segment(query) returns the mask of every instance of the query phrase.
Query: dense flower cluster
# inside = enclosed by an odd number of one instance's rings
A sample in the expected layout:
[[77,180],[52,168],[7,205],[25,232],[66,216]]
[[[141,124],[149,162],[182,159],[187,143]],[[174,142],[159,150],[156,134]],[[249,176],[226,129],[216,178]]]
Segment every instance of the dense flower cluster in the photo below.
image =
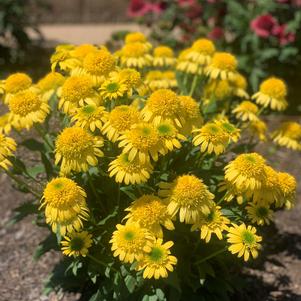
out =
[[[287,107],[285,82],[278,78],[269,78],[262,83],[258,92],[249,97],[245,78],[239,73],[237,59],[231,54],[217,50],[213,42],[207,39],[199,39],[177,56],[171,48],[163,45],[154,48],[142,33],[131,33],[126,36],[124,46],[113,54],[103,46],[83,45],[59,45],[51,58],[52,71],[36,84],[25,74],[16,73],[1,82],[2,98],[8,112],[0,118],[0,167],[8,171],[16,146],[14,140],[6,136],[13,130],[19,133],[24,129],[35,129],[44,141],[43,149],[38,149],[28,141],[19,144],[40,151],[48,180],[42,193],[32,186],[26,186],[27,190],[41,197],[40,209],[45,217],[45,221],[59,237],[63,253],[68,256],[83,257],[101,264],[109,257],[111,261],[104,264],[113,271],[128,264],[143,278],[166,278],[177,269],[177,262],[185,264],[181,249],[187,242],[192,253],[190,264],[195,265],[202,261],[208,245],[212,244],[211,251],[218,245],[223,247],[212,254],[233,253],[247,261],[251,257],[256,258],[261,247],[260,226],[271,222],[275,209],[282,207],[290,208],[294,205],[296,182],[292,175],[274,170],[260,154],[253,152],[253,142],[270,138],[261,115],[272,110],[281,111]],[[301,150],[301,126],[295,122],[284,122],[270,137],[276,144],[296,150]],[[55,126],[53,132],[48,131],[50,118]],[[25,169],[25,179],[34,177]],[[246,148],[242,155],[237,149],[242,146]]]

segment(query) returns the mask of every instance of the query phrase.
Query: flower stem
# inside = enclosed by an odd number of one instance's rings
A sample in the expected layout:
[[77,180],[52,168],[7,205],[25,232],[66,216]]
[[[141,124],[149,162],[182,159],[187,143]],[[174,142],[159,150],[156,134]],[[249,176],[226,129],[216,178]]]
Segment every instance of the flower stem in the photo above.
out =
[[25,186],[28,191],[32,194],[38,198],[40,198],[40,194],[37,192],[33,190],[34,189],[30,187],[27,183],[22,180],[18,178],[8,170],[5,170],[4,168],[4,170],[8,176],[21,186]]
[[198,75],[195,75],[193,79],[192,85],[191,88],[189,95],[190,96],[192,96],[195,90],[198,80]]
[[[89,254],[87,254],[87,257],[99,264],[105,267],[106,269],[108,266],[109,265],[100,260]],[[112,267],[111,266],[111,270],[113,270],[115,272],[119,272],[118,270]]]
[[198,265],[206,261],[207,261],[212,258],[215,257],[220,254],[226,251],[227,249],[227,247],[222,247],[224,248],[220,249],[213,253],[207,256],[196,262],[194,263],[197,265]]
[[41,127],[37,124],[34,125],[34,126],[37,132],[41,137],[46,144],[47,144],[51,151],[52,149],[53,151],[53,146],[48,140],[46,136],[46,134]]

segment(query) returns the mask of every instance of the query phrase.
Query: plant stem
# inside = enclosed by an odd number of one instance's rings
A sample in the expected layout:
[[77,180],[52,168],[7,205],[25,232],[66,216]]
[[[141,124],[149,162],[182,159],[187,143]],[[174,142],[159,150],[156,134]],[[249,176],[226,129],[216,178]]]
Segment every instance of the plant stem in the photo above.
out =
[[192,96],[195,90],[198,80],[198,75],[195,75],[193,79],[193,81],[189,95],[190,96]]
[[[106,269],[108,266],[109,265],[100,260],[89,254],[87,254],[87,257],[99,264],[105,267]],[[119,272],[119,271],[112,267],[110,268],[115,272]]]
[[46,137],[46,135],[44,131],[42,129],[38,124],[35,124],[34,127],[39,135],[40,135],[43,140],[48,146],[51,150],[53,150],[53,146],[48,140]]
[[194,263],[197,265],[206,261],[207,261],[212,258],[215,257],[220,254],[226,251],[227,249],[227,247],[223,247],[222,249],[218,250],[215,252],[196,262]]
[[38,198],[40,198],[41,197],[39,193],[35,191],[25,182],[18,178],[8,170],[5,170],[4,168],[4,170],[8,176],[12,179],[17,183],[22,186],[25,186],[30,193],[31,193]]

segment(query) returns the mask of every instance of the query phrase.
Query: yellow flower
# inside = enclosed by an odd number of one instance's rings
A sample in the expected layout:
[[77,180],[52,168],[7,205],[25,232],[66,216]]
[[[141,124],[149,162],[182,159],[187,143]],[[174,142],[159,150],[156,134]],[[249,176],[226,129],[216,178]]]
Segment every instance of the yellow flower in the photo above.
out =
[[195,74],[203,74],[206,66],[210,63],[213,55],[215,51],[215,47],[212,41],[205,39],[199,39],[194,42],[191,48],[185,50],[179,55],[177,66],[177,70],[188,73]]
[[77,76],[85,75],[90,77],[94,85],[100,85],[104,81],[106,76],[111,72],[115,70],[116,66],[115,57],[104,47],[100,49],[89,53],[85,56],[83,60],[82,67],[79,67],[72,70],[72,75]]
[[122,105],[114,108],[110,113],[108,117],[108,120],[104,125],[102,129],[103,134],[107,136],[110,141],[114,142],[123,134],[132,127],[132,126],[140,121],[140,115],[138,110],[134,107],[132,106]]
[[65,236],[63,241],[61,242],[63,254],[67,256],[72,256],[76,257],[81,256],[85,257],[88,253],[88,250],[91,246],[93,242],[92,241],[92,235],[90,234],[86,231],[81,231],[83,232],[72,232]]
[[229,140],[230,143],[232,141],[236,143],[240,138],[240,129],[236,128],[234,125],[229,122],[227,118],[223,117],[218,119],[217,119],[214,121],[216,125],[218,125],[224,132],[228,134]]
[[248,121],[258,121],[258,115],[257,117],[258,111],[258,107],[253,103],[249,101],[243,101],[232,110],[232,113],[235,114],[236,118],[245,122]]
[[154,239],[146,229],[140,227],[140,225],[136,223],[128,223],[125,225],[120,224],[116,225],[117,230],[113,232],[112,238],[111,238],[110,242],[112,245],[111,249],[114,253],[113,254],[114,257],[119,257],[119,260],[128,263],[132,263],[136,260],[140,260],[143,256],[143,249],[146,245],[148,241]]
[[281,197],[276,204],[277,207],[280,207],[284,205],[287,209],[291,209],[294,205],[296,198],[296,192],[297,186],[296,179],[291,175],[287,173],[281,173],[283,172],[279,173],[278,174],[279,185],[281,196]]
[[198,178],[193,175],[184,175],[178,177],[171,183],[160,183],[160,187],[159,196],[165,197],[168,203],[167,209],[169,214],[173,217],[175,217],[179,211],[180,222],[191,223],[196,223],[199,219],[201,214],[209,213],[213,203],[214,196],[208,189],[201,179]]
[[133,89],[137,89],[138,87],[141,83],[141,75],[138,71],[134,69],[127,68],[125,69],[121,69],[120,71],[116,72],[112,72],[110,75],[112,79],[117,81],[120,82],[121,82],[127,86],[127,92],[128,96],[131,96],[133,93]]
[[118,55],[120,63],[122,67],[133,68],[139,68],[141,69],[145,67],[150,66],[152,61],[152,57],[149,53],[149,49],[144,43],[138,42],[134,42],[136,43],[125,44]]
[[58,89],[58,88],[62,86],[65,80],[64,76],[59,73],[55,72],[50,72],[40,80],[39,81],[36,86],[38,88],[39,92],[46,101],[48,101],[51,97]]
[[285,122],[281,124],[280,128],[273,132],[272,136],[275,143],[281,146],[282,146],[295,150],[301,150],[301,125],[295,122]]
[[265,176],[266,178],[264,182],[262,183],[261,187],[255,190],[254,191],[253,199],[255,203],[266,205],[273,204],[271,203],[279,201],[280,195],[279,178],[278,174],[273,168],[269,166],[265,166],[264,169]]
[[231,84],[233,87],[233,94],[241,98],[249,99],[249,94],[246,92],[247,88],[247,82],[246,78],[242,75],[238,73],[237,73],[235,77],[231,82]]
[[170,81],[166,78],[164,78],[164,76],[163,72],[156,70],[152,70],[147,73],[144,81],[145,85],[146,85],[151,89],[149,90],[154,91],[160,89],[166,89],[170,88]]
[[207,68],[206,73],[210,78],[214,80],[218,79],[227,80],[227,79],[234,80],[236,76],[237,61],[235,57],[232,54],[224,52],[218,52],[214,54],[214,55],[211,62]]
[[197,128],[200,128],[203,122],[203,119],[201,115],[199,103],[196,100],[189,96],[184,96],[182,95],[178,97],[180,101],[181,112],[181,116],[180,116],[183,127],[178,130],[185,135],[190,135],[193,130]]
[[173,126],[171,122],[167,121],[164,121],[155,126],[158,132],[159,136],[159,138],[163,146],[166,150],[166,154],[169,151],[173,151],[175,147],[177,149],[181,148],[181,143],[178,141],[181,140],[185,141],[186,137],[180,134],[177,129]]
[[221,211],[221,207],[219,206],[212,206],[214,207],[210,208],[210,212],[205,214],[201,214],[200,219],[193,225],[191,230],[193,231],[197,229],[201,230],[200,231],[200,238],[206,241],[206,243],[209,243],[211,239],[212,234],[215,234],[219,240],[222,240],[223,238],[222,232],[228,229],[227,224],[231,223],[230,222],[226,217],[224,217]]
[[0,168],[3,168],[4,170],[8,170],[9,166],[11,166],[12,165],[8,158],[13,156],[13,152],[15,152],[16,148],[16,142],[12,138],[4,136],[4,135],[0,133]]
[[250,153],[244,154],[239,155],[225,167],[225,179],[231,183],[231,184],[236,186],[240,191],[252,190],[259,189],[266,180],[265,167],[265,159],[260,155],[256,153]]
[[71,121],[74,122],[76,127],[80,127],[85,129],[86,130],[90,130],[91,132],[95,132],[97,128],[101,131],[104,124],[107,121],[108,117],[108,112],[105,111],[105,107],[101,106],[96,106],[95,104],[91,104],[79,108],[76,110],[76,114],[72,117]]
[[21,91],[26,90],[30,88],[32,84],[32,80],[27,74],[23,73],[15,73],[11,75],[5,80],[3,81],[2,82],[0,86],[0,92],[2,89],[4,94],[5,92],[4,100],[4,104],[8,104],[11,96]]
[[209,81],[209,82],[205,87],[205,93],[204,98],[207,99],[213,99],[219,101],[227,99],[233,95],[233,87],[231,87],[230,82],[227,80],[212,80],[214,81]]
[[80,231],[83,225],[83,220],[87,220],[89,216],[89,211],[86,202],[86,192],[72,180],[62,177],[53,179],[49,182],[44,190],[41,207],[45,207],[46,223],[50,224],[53,232],[60,232],[60,234],[64,236],[67,232]]
[[103,145],[103,140],[99,137],[92,136],[92,135],[83,129],[79,127],[73,127],[69,128],[65,128],[59,136],[57,137],[55,145],[55,164],[61,164],[60,170],[61,174],[68,174],[72,171],[79,172],[85,172],[89,170],[89,166],[96,166],[98,163],[98,157],[102,157],[103,153],[100,149]]
[[159,153],[165,154],[165,151],[161,142],[159,134],[156,128],[151,124],[142,122],[132,126],[130,130],[126,131],[123,135],[118,138],[119,142],[118,147],[122,148],[122,152],[128,154],[128,158],[131,162],[136,158],[143,164],[150,161],[150,158],[157,162]]
[[123,181],[126,185],[133,184],[138,184],[147,182],[153,170],[153,168],[149,162],[146,162],[143,164],[137,159],[130,161],[128,157],[128,154],[122,153],[113,161],[109,165],[108,173],[110,177],[115,177],[115,181],[118,183],[123,183]]
[[49,105],[41,99],[38,95],[35,90],[27,89],[29,90],[23,90],[13,95],[10,99],[9,104],[9,108],[10,112],[8,121],[17,129],[22,129],[24,128],[28,130],[36,123],[43,123],[45,120],[50,110]]
[[193,139],[193,145],[196,146],[200,146],[200,150],[203,154],[205,152],[209,154],[210,154],[214,152],[217,156],[224,152],[229,142],[229,136],[220,126],[213,122],[206,123],[201,129],[197,129],[192,132],[197,133],[197,134]]
[[148,278],[155,278],[156,280],[160,278],[168,278],[168,271],[172,272],[174,269],[173,265],[177,265],[177,258],[171,255],[170,249],[173,245],[173,241],[169,241],[163,244],[163,240],[159,237],[158,239],[148,242],[144,248],[145,253],[143,257],[139,260],[137,269],[138,271],[143,270],[143,278],[147,279]]
[[59,45],[55,48],[55,52],[52,55],[50,60],[51,62],[51,70],[55,72],[56,67],[59,66],[61,70],[68,71],[68,72],[72,69],[78,66],[78,60],[74,58],[72,58],[70,53],[75,47],[74,45],[66,44],[62,44],[64,45]]
[[115,100],[119,98],[121,98],[127,94],[128,88],[126,84],[119,80],[111,79],[107,79],[109,80],[104,81],[100,88],[100,95],[106,100],[111,100],[109,101]]
[[93,81],[87,76],[72,76],[67,78],[63,85],[59,96],[61,96],[58,107],[66,114],[75,114],[76,109],[87,104],[97,104],[100,102],[94,89]]
[[176,93],[170,90],[166,89],[161,89],[152,93],[148,99],[146,104],[141,113],[145,121],[151,121],[155,124],[157,124],[164,120],[169,120],[173,122],[175,126],[182,127],[180,120],[181,112],[181,105],[180,100]]
[[139,42],[145,44],[146,47],[151,48],[152,48],[152,46],[148,41],[146,37],[143,33],[139,32],[130,32],[132,33],[128,33],[125,37],[125,44],[130,44]]
[[270,209],[268,205],[263,205],[251,203],[246,208],[248,215],[249,220],[254,224],[256,223],[258,225],[269,225],[271,220],[272,220],[273,211]]
[[259,120],[250,122],[248,129],[251,131],[251,135],[256,135],[260,141],[266,141],[266,138],[267,126],[264,121],[257,119]]
[[173,51],[170,47],[164,46],[159,46],[155,48],[153,52],[153,66],[158,67],[166,67],[173,66],[176,60],[174,56],[174,52]]
[[286,102],[287,90],[286,85],[284,81],[280,79],[275,77],[271,77],[261,83],[259,91],[252,96],[252,99],[255,99],[257,104],[259,104],[266,108],[269,107],[273,110],[282,111],[286,109],[288,105],[287,100]]
[[162,225],[169,230],[174,230],[174,226],[169,215],[167,211],[167,207],[166,203],[159,198],[153,195],[144,195],[137,199],[127,208],[124,210],[129,212],[124,219],[127,219],[127,223],[137,223],[143,228],[147,229],[157,237],[163,237],[163,232],[161,226]]
[[6,135],[10,133],[11,131],[11,127],[12,129],[11,123],[9,121],[9,113],[7,113],[0,116],[0,134],[6,134]]
[[243,203],[245,199],[249,199],[252,195],[253,194],[248,192],[250,191],[241,191],[241,189],[237,189],[237,187],[226,180],[225,180],[220,183],[219,182],[219,187],[218,191],[221,192],[226,191],[224,198],[225,201],[229,202],[235,199],[239,205],[243,204]]
[[262,246],[258,243],[262,240],[261,236],[256,235],[256,228],[251,226],[247,226],[244,224],[239,225],[233,224],[233,226],[229,228],[227,236],[228,237],[227,241],[231,244],[228,248],[233,255],[238,253],[238,257],[244,256],[244,261],[248,261],[251,253],[253,258],[258,258],[258,251]]
[[75,47],[75,48],[70,51],[70,56],[75,58],[79,60],[81,65],[84,59],[89,53],[97,51],[97,48],[94,46],[90,44],[82,44]]

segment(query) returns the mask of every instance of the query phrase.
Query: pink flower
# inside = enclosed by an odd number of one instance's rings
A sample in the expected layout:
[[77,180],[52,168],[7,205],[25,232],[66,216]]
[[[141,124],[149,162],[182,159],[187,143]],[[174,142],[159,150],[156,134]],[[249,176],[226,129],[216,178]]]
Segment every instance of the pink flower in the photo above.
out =
[[157,14],[161,12],[163,10],[162,9],[161,5],[157,3],[153,4],[149,2],[147,2],[143,0],[131,0],[131,1],[128,8],[127,14],[131,17],[141,17],[149,13],[155,13]]
[[272,33],[274,29],[278,24],[277,20],[271,15],[269,14],[265,14],[267,15],[263,15],[259,16],[252,20],[250,26],[253,31],[260,37],[264,38],[268,38]]
[[284,46],[285,45],[294,42],[296,38],[295,33],[287,31],[287,24],[277,25],[273,30],[273,34],[278,38],[280,45]]
[[224,37],[224,30],[220,27],[216,27],[214,28],[209,32],[207,36],[209,36],[207,37],[213,40],[218,40]]

